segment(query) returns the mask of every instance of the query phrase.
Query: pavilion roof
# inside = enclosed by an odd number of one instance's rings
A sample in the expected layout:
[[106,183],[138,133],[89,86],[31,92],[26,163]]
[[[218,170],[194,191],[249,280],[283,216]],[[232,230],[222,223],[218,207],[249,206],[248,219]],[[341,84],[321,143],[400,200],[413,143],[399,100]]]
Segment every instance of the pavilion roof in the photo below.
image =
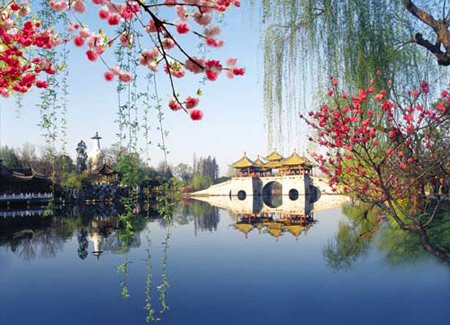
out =
[[244,233],[246,240],[248,237],[248,233],[255,227],[251,224],[237,223],[233,225],[236,229]]
[[253,162],[247,157],[245,153],[244,152],[244,156],[240,159],[231,165],[234,168],[242,168],[253,167],[255,166]]
[[279,161],[283,159],[283,156],[280,155],[276,150],[276,148],[272,153],[265,157],[264,159],[268,161]]
[[280,168],[282,166],[282,162],[280,161],[268,161],[265,165],[264,163],[264,168],[269,169],[276,168]]
[[304,157],[302,158],[306,161],[305,162],[304,164],[312,167],[314,165],[313,162],[311,162],[308,158]]
[[273,236],[274,237],[278,238],[278,237],[282,235],[283,232],[281,228],[271,228],[273,227],[266,229],[266,232]]
[[258,167],[263,167],[265,164],[265,162],[261,160],[260,156],[258,154],[258,158],[254,161],[254,165]]
[[284,230],[285,229],[290,232],[290,233],[296,237],[298,237],[304,229],[304,227],[299,225],[286,225],[288,226],[284,226]]
[[243,232],[243,233],[247,233],[251,231],[254,227],[252,224],[241,223],[237,223],[233,225],[235,226],[234,227],[239,230]]
[[99,168],[97,173],[100,174],[105,175],[109,175],[116,174],[115,170],[105,162],[104,162],[102,166]]
[[283,165],[288,166],[296,165],[300,165],[311,166],[312,165],[310,161],[306,158],[299,155],[294,151],[291,156],[290,156],[284,160],[283,161]]

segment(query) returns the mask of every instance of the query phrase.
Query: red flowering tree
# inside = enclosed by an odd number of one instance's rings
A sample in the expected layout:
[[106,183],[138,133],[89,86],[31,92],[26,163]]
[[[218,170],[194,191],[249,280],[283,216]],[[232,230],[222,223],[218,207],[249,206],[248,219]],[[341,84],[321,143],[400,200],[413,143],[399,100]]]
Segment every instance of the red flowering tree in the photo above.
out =
[[28,3],[19,3],[11,1],[7,4],[0,7],[0,94],[4,97],[9,97],[11,93],[25,93],[34,86],[41,88],[47,88],[47,82],[38,78],[41,73],[52,74],[56,72],[52,65],[52,63],[45,58],[38,55],[33,55],[30,49],[50,49],[62,43],[62,39],[51,30],[42,30],[39,22],[35,18],[30,16],[30,7]]
[[[176,91],[175,79],[184,77],[186,72],[203,75],[208,81],[215,81],[223,70],[229,78],[245,74],[244,70],[236,66],[236,59],[229,59],[224,62],[216,59],[200,58],[192,55],[183,47],[181,38],[191,36],[204,45],[214,48],[224,46],[224,41],[218,38],[220,34],[220,27],[215,25],[211,26],[214,12],[224,13],[233,5],[239,8],[240,0],[167,0],[159,1],[128,0],[122,1],[100,0],[61,0],[57,1],[49,0],[48,6],[58,12],[70,11],[74,19],[67,28],[71,36],[66,42],[72,40],[76,47],[84,48],[87,59],[92,62],[101,61],[105,66],[104,78],[108,81],[118,78],[122,82],[129,82],[135,77],[113,64],[109,65],[104,57],[105,52],[115,44],[125,47],[137,49],[139,56],[135,58],[146,69],[156,73],[161,67],[167,75],[172,89],[172,97],[169,101],[169,108],[174,111],[182,109],[190,113],[192,120],[200,120],[204,114],[196,108],[199,102],[198,96],[182,96]],[[42,71],[54,73],[50,62],[41,58],[27,58],[26,55],[32,47],[51,48],[63,42],[53,31],[39,31],[40,23],[36,20],[30,19],[24,22],[22,18],[30,15],[30,5],[26,2],[13,0],[1,8],[0,25],[0,59],[2,71],[0,90],[2,95],[7,96],[12,92],[27,92],[32,86],[47,87],[45,82],[37,80],[37,75]],[[98,18],[105,27],[95,32],[82,22],[82,15],[89,10],[96,10]]]
[[[308,117],[301,116],[317,133],[317,137],[308,139],[325,148],[324,153],[313,153],[321,171],[329,177],[329,184],[333,190],[351,194],[361,201],[380,207],[391,217],[400,228],[418,233],[425,249],[436,255],[449,260],[450,256],[448,252],[433,247],[428,238],[426,229],[432,223],[441,202],[440,197],[431,201],[427,199],[424,186],[431,183],[436,179],[448,179],[450,163],[450,143],[449,139],[450,115],[450,94],[444,90],[436,103],[431,104],[429,85],[424,81],[418,88],[401,95],[395,93],[390,80],[386,83],[382,81],[381,72],[377,71],[377,78],[373,79],[367,89],[360,89],[356,94],[350,95],[340,90],[336,79],[332,78],[332,86],[328,93],[329,101],[318,110],[310,112]],[[382,83],[388,87],[382,88]]]

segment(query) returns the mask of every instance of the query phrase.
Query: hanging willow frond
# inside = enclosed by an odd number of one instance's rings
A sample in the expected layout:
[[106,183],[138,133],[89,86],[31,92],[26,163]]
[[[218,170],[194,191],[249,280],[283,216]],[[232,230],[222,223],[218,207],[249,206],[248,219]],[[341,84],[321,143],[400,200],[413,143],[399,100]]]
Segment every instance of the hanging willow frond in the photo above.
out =
[[[254,9],[260,11],[260,19],[263,26],[264,72],[264,101],[269,147],[276,143],[279,148],[292,141],[284,135],[293,133],[287,129],[298,128],[298,123],[292,123],[292,119],[298,119],[298,114],[310,110],[315,96],[327,89],[331,75],[336,75],[342,87],[350,91],[367,86],[369,81],[374,75],[376,70],[381,70],[387,75],[395,75],[397,83],[412,86],[424,79],[430,80],[436,77],[438,69],[437,64],[424,49],[412,43],[413,35],[419,31],[427,32],[425,26],[407,11],[402,0],[264,0],[258,8],[258,3],[250,2]],[[439,0],[415,1],[428,11],[442,11],[442,4]],[[304,130],[300,130],[300,134],[306,135]]]

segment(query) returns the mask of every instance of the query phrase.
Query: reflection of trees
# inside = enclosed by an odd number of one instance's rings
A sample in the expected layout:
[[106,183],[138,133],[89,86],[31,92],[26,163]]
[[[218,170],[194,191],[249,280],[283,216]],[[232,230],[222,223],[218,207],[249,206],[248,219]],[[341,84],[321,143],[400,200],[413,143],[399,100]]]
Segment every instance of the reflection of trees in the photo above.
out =
[[374,213],[369,213],[370,206],[363,204],[357,205],[347,205],[342,208],[343,214],[347,216],[347,220],[339,223],[338,230],[335,236],[327,245],[323,251],[324,259],[331,268],[337,270],[344,269],[342,270],[351,269],[354,263],[360,258],[365,256],[372,242],[378,228],[379,223],[381,219]]
[[34,259],[37,255],[44,258],[55,257],[57,252],[62,251],[63,245],[67,237],[65,237],[59,232],[57,228],[49,228],[45,229],[36,230],[28,229],[22,230],[13,234],[13,240],[10,242],[12,251],[16,253],[22,258],[26,260]]
[[[414,232],[400,229],[395,223],[391,222],[387,219],[382,223],[379,210],[369,209],[368,205],[361,204],[357,205],[343,207],[343,213],[348,219],[339,224],[338,231],[334,238],[327,244],[322,253],[325,260],[330,267],[336,270],[351,268],[356,261],[365,256],[377,233],[378,234],[376,247],[380,252],[384,253],[389,263],[396,265],[403,263],[416,261],[429,255],[424,248],[418,235]],[[444,208],[441,212],[436,214],[435,220],[428,229],[428,235],[433,246],[443,250],[450,250],[450,213]]]
[[[389,225],[389,227],[383,227],[381,232],[379,241],[377,247],[386,254],[389,262],[396,265],[402,263],[416,261],[429,255],[424,248],[418,235],[412,232],[404,231],[393,225]],[[440,213],[436,214],[434,222],[430,226],[427,231],[431,244],[441,250],[450,251],[450,212],[447,205]],[[448,260],[443,260],[448,263]]]
[[216,231],[220,220],[219,210],[213,206],[200,201],[190,201],[182,207],[182,211],[175,217],[175,221],[180,224],[186,224],[194,221],[194,227],[195,235],[197,235],[198,230],[203,231]]
[[[120,252],[124,244],[120,237],[123,227],[118,224],[117,209],[113,206],[101,205],[89,206],[91,205],[66,207],[62,210],[57,210],[54,218],[33,215],[22,218],[0,218],[0,246],[5,246],[25,260],[30,260],[37,257],[48,258],[55,257],[57,253],[62,251],[66,241],[76,236],[78,243],[77,255],[82,259],[86,259],[89,253],[89,240],[93,234],[100,239],[100,245],[103,251]],[[145,217],[136,215],[132,222],[135,232],[128,240],[128,249],[132,247],[139,247],[141,243],[139,234],[145,226]]]
[[88,234],[87,230],[84,228],[82,228],[78,230],[77,238],[79,246],[78,250],[78,254],[79,258],[83,260],[87,258],[88,254],[88,244],[89,246],[88,240],[87,238]]

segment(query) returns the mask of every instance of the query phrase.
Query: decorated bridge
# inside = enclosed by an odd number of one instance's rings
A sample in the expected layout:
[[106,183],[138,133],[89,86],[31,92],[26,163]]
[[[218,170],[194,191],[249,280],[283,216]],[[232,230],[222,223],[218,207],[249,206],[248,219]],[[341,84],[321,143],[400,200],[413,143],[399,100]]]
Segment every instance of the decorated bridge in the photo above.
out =
[[314,177],[312,172],[313,164],[306,158],[299,155],[294,151],[291,156],[285,158],[275,151],[263,160],[259,157],[254,161],[250,160],[245,153],[242,158],[231,165],[234,169],[234,176],[231,180],[211,186],[207,189],[190,194],[195,197],[218,196],[223,196],[236,197],[242,201],[248,196],[269,196],[275,194],[286,196],[294,200],[301,195],[316,195],[317,192],[323,193],[332,192],[326,182],[317,177]]

